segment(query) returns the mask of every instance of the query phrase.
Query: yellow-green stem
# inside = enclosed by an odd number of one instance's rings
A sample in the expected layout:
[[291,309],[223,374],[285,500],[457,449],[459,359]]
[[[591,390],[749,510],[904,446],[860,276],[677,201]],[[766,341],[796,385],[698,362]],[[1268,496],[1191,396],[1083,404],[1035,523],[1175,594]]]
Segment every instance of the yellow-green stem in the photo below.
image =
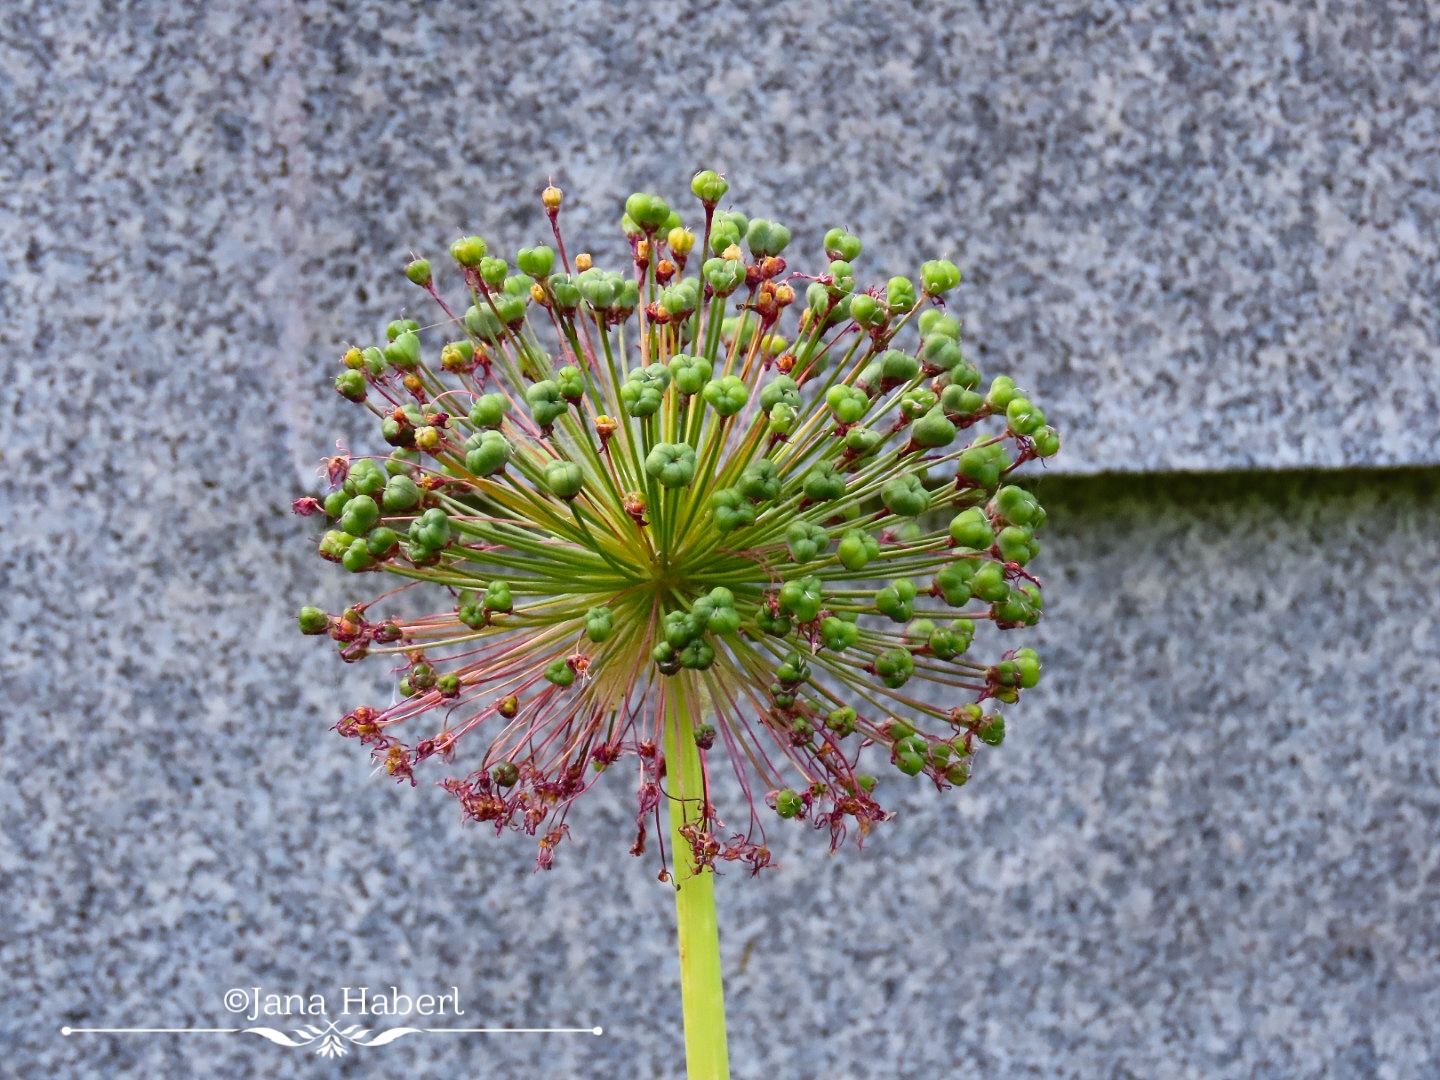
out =
[[714,871],[696,869],[691,844],[679,830],[700,820],[705,797],[703,773],[685,689],[677,685],[665,727],[666,754],[673,871],[676,887],[677,923],[688,1080],[728,1080],[729,1076],[722,979],[714,891]]

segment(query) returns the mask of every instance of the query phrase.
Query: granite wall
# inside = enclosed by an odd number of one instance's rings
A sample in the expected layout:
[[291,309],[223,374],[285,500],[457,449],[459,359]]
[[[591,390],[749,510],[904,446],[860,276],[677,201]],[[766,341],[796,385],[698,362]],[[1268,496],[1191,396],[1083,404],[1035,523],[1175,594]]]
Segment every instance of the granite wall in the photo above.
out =
[[[396,272],[412,248],[436,253],[462,226],[508,248],[540,239],[537,191],[551,174],[568,191],[566,218],[603,253],[622,197],[639,185],[678,195],[696,167],[725,170],[738,205],[788,221],[802,247],[839,222],[865,235],[876,278],[948,254],[968,273],[958,300],[974,348],[1020,371],[1068,436],[1040,489],[1053,519],[1041,569],[1053,600],[1039,636],[1050,672],[971,786],[942,799],[917,791],[863,852],[831,858],[809,836],[783,840],[780,872],[720,886],[735,1076],[1422,1077],[1435,1074],[1440,987],[1437,741],[1437,392],[1437,23],[1425,4],[1146,6],[675,5],[101,4],[17,2],[0,13],[0,357],[2,750],[11,779],[0,791],[0,1047],[15,1076],[679,1076],[671,903],[649,864],[627,858],[630,792],[602,788],[555,871],[534,876],[531,846],[462,828],[441,792],[392,788],[325,727],[379,679],[292,635],[300,600],[339,601],[343,580],[306,551],[307,524],[286,512],[350,417],[324,385],[340,342],[373,335],[413,294]],[[457,987],[473,1026],[605,1026],[606,1035],[413,1036],[330,1063],[241,1034],[61,1035],[61,1027],[229,1027],[228,989],[325,994],[395,985],[412,995]]]

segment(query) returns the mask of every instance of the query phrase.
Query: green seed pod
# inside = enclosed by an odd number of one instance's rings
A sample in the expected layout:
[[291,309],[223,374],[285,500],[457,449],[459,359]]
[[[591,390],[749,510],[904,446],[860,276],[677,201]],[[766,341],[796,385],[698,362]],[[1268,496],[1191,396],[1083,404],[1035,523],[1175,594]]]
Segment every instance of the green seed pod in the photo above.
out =
[[419,504],[421,497],[420,489],[408,475],[398,474],[389,477],[385,485],[381,501],[383,509],[389,514],[398,514],[412,509]]
[[816,619],[823,604],[822,580],[814,575],[788,581],[782,585],[777,599],[781,612],[792,615],[799,623],[810,623]]
[[826,727],[838,736],[842,738],[854,733],[856,729],[857,712],[851,707],[840,707],[830,712],[827,716],[825,723]]
[[931,411],[938,403],[938,396],[934,391],[918,387],[906,390],[901,395],[899,401],[901,418],[906,422],[911,422]]
[[320,540],[318,546],[318,554],[329,561],[339,562],[354,539],[348,533],[338,530],[330,530]]
[[984,399],[977,393],[960,385],[952,384],[943,389],[941,395],[941,408],[948,418],[956,421],[969,419],[979,413],[984,405]]
[[884,441],[884,437],[881,433],[862,426],[853,426],[846,433],[844,443],[851,455],[857,458],[863,458],[874,452]]
[[985,717],[976,732],[979,738],[989,746],[999,746],[1005,738],[1005,724],[1003,716],[998,712]]
[[686,396],[691,396],[701,393],[710,379],[712,368],[710,361],[698,356],[678,352],[669,360],[668,369],[678,392]]
[[922,287],[926,295],[932,297],[941,296],[957,287],[961,279],[961,273],[954,263],[947,260],[938,260],[924,263],[921,268]]
[[824,250],[830,259],[852,262],[860,255],[863,246],[861,240],[844,229],[837,227],[827,231],[823,239]]
[[542,429],[549,429],[557,419],[567,411],[569,404],[561,394],[559,386],[555,381],[546,379],[535,383],[526,389],[525,396],[535,421]]
[[901,314],[911,312],[918,302],[913,282],[903,277],[892,277],[887,284],[886,297],[886,305],[891,313],[897,313]]
[[580,369],[572,365],[566,365],[559,368],[554,374],[554,379],[559,389],[561,396],[569,402],[575,402],[584,397],[586,387],[584,376]]
[[793,819],[803,811],[804,805],[802,797],[792,789],[786,789],[778,792],[776,796],[775,809],[778,816],[785,819]]
[[513,609],[513,600],[510,588],[507,583],[500,581],[492,581],[485,591],[483,599],[483,609],[488,612],[497,613],[510,613]]
[[522,273],[536,280],[547,277],[554,271],[555,251],[547,246],[539,246],[534,248],[521,248],[517,254],[517,266]]
[[671,675],[677,674],[681,667],[679,656],[679,651],[667,642],[662,641],[656,644],[651,651],[651,658],[662,674]]
[[358,537],[363,536],[375,526],[380,517],[380,510],[374,499],[367,495],[357,495],[348,501],[339,523],[342,530],[352,536]]
[[981,562],[970,583],[972,594],[985,601],[992,603],[1003,601],[1010,593],[1010,588],[1005,578],[1004,569],[1000,563],[986,560]]
[[749,499],[759,502],[772,501],[779,497],[782,485],[777,465],[768,459],[762,459],[747,467],[742,473],[738,485],[739,491]]
[[717,490],[711,495],[710,506],[717,528],[723,533],[728,533],[737,528],[752,524],[756,518],[753,505],[738,489],[730,488]]
[[837,555],[840,561],[848,570],[855,571],[861,570],[879,555],[879,544],[872,536],[860,530],[852,529],[844,533],[837,548]]
[[409,530],[409,538],[412,544],[423,550],[433,552],[441,550],[450,543],[451,535],[448,516],[443,509],[431,508],[420,517],[412,521]]
[[1041,666],[1038,656],[1033,649],[1025,648],[1017,652],[1015,660],[1020,679],[1020,686],[1025,689],[1032,688],[1038,684],[1041,673]]
[[1045,426],[1036,431],[1032,435],[1032,442],[1036,455],[1041,458],[1048,458],[1054,456],[1060,450],[1060,435],[1053,427]]
[[759,400],[762,409],[768,412],[777,404],[782,402],[796,408],[801,407],[801,398],[798,386],[789,376],[781,374],[762,387]]
[[396,448],[386,459],[383,466],[385,473],[389,476],[404,475],[408,476],[411,468],[417,463],[418,456],[415,452]]
[[896,579],[876,593],[875,605],[877,610],[897,622],[907,622],[914,617],[914,603],[917,593],[915,585],[909,579]]
[[345,569],[352,572],[360,572],[369,569],[375,565],[375,560],[368,551],[365,540],[361,538],[356,538],[345,551],[341,561]]
[[518,767],[511,762],[502,762],[494,767],[491,772],[491,777],[494,783],[503,788],[509,788],[518,782],[520,775]]
[[957,546],[977,550],[987,550],[994,541],[994,532],[989,518],[980,507],[972,507],[956,515],[950,523],[949,532],[951,538]]
[[704,400],[722,417],[732,416],[740,412],[748,401],[749,388],[739,377],[731,375],[722,377],[705,385],[703,392]]
[[878,361],[881,367],[882,389],[887,389],[910,382],[920,375],[920,363],[916,358],[900,350],[890,349],[880,354]]
[[656,414],[663,403],[664,388],[655,382],[641,380],[630,380],[621,385],[620,391],[621,401],[627,415],[640,418]]
[[916,729],[907,722],[897,718],[892,718],[885,724],[885,731],[894,742],[896,748],[916,735]]
[[967,448],[961,455],[957,466],[959,473],[971,479],[979,486],[986,489],[994,488],[999,482],[1003,472],[1010,464],[1009,458],[1002,446],[997,444]]
[[455,240],[450,247],[450,254],[460,266],[467,268],[478,268],[487,253],[487,244],[483,239],[477,236],[470,236]]
[[457,616],[460,621],[472,629],[480,629],[489,624],[489,616],[480,600],[473,591],[465,591],[460,594],[457,606]]
[[846,489],[845,478],[830,461],[821,461],[810,469],[803,480],[802,489],[804,496],[812,502],[824,502],[836,500],[844,497]]
[[503,422],[507,405],[507,400],[504,395],[497,393],[488,393],[480,396],[473,402],[469,415],[470,424],[480,428],[499,428]]
[[778,256],[788,244],[790,240],[790,231],[782,225],[758,218],[749,221],[746,231],[746,242],[754,258]]
[[626,201],[626,215],[644,232],[653,233],[668,223],[671,211],[667,203],[660,196],[644,193],[634,193]]
[[496,430],[484,430],[467,442],[468,448],[465,459],[465,467],[470,473],[481,477],[490,476],[502,470],[510,460],[513,454],[513,448],[508,440]]
[[366,536],[366,546],[370,555],[377,559],[382,559],[388,556],[400,542],[400,535],[394,530],[384,526],[373,528]]
[[402,333],[383,350],[386,361],[394,367],[403,371],[413,370],[418,364],[420,359],[420,343],[417,334],[413,331],[408,330]]
[[424,259],[414,259],[405,266],[405,274],[412,283],[423,288],[428,288],[432,283],[431,263]]
[[486,257],[480,261],[479,268],[480,277],[491,290],[503,289],[506,279],[509,275],[509,268],[505,260],[495,257]]
[[907,750],[907,751],[896,756],[895,763],[898,770],[906,775],[916,775],[924,770],[926,766],[926,757]]
[[705,628],[703,622],[691,612],[677,611],[668,612],[663,618],[661,631],[665,641],[678,650],[695,640],[703,634]]
[[920,360],[925,373],[933,375],[948,372],[962,364],[964,359],[958,345],[950,338],[941,334],[931,334],[923,339],[920,354]]
[[556,660],[547,665],[544,671],[544,677],[555,686],[563,688],[571,686],[575,680],[575,672],[565,660]]
[[834,616],[829,616],[822,620],[820,628],[820,638],[825,647],[833,651],[840,652],[853,646],[859,639],[860,629],[857,625]]
[[412,667],[407,677],[413,688],[418,691],[425,691],[434,687],[438,679],[435,670],[429,663],[419,662]]
[[727,297],[744,284],[744,264],[737,259],[706,259],[706,263],[701,270],[706,278],[706,284],[717,297]]
[[719,259],[729,248],[739,246],[744,236],[744,228],[724,219],[717,214],[711,230],[710,247],[711,253]]
[[1010,377],[1002,375],[992,380],[991,386],[986,396],[986,402],[992,412],[1001,413],[1005,412],[1010,402],[1020,394],[1014,382]]
[[327,495],[322,505],[327,515],[332,518],[338,518],[343,514],[345,506],[351,497],[351,493],[341,489]]
[[1032,404],[1026,397],[1015,397],[1010,400],[1005,409],[1009,429],[1019,435],[1031,435],[1040,430],[1045,424],[1044,413]]
[[707,670],[714,663],[715,655],[713,647],[704,641],[698,639],[691,642],[679,650],[679,662],[682,667],[691,670]]
[[371,347],[362,351],[362,362],[365,372],[373,377],[378,377],[385,372],[385,362],[383,353],[379,348]]
[[673,489],[687,486],[695,476],[696,458],[694,448],[687,444],[657,443],[647,456],[644,463],[645,471],[664,487]]
[[782,612],[772,612],[767,604],[762,604],[757,611],[756,622],[758,628],[763,632],[769,635],[780,638],[788,636],[791,631],[792,627],[790,618]]
[[728,183],[713,170],[702,170],[693,177],[691,184],[692,191],[707,208],[713,208],[724,196],[728,190]]
[[961,336],[961,323],[955,318],[933,308],[922,313],[919,319],[919,329],[922,336],[939,335],[947,337],[958,344]]
[[567,461],[556,460],[548,463],[545,468],[545,481],[552,494],[567,501],[576,497],[583,488],[583,471],[578,464]]
[[590,640],[598,644],[607,640],[613,633],[614,616],[609,608],[602,606],[589,608],[584,618],[585,634]]
[[1022,566],[1029,562],[1038,549],[1033,537],[1033,533],[1027,527],[1011,525],[1002,529],[997,536],[996,543],[1001,558],[1008,562],[1012,562]]
[[861,292],[851,297],[849,311],[851,318],[864,329],[874,331],[883,328],[889,319],[889,313],[876,297]]
[[789,687],[808,680],[810,672],[809,664],[800,653],[791,651],[778,667],[776,673],[776,679]]
[[359,458],[352,463],[344,484],[344,490],[351,494],[375,495],[384,488],[386,481],[386,472],[379,463],[369,458]]
[[881,488],[881,498],[884,505],[890,513],[903,517],[917,517],[926,512],[930,504],[930,495],[919,477],[913,474],[903,474],[886,482]]
[[777,404],[769,410],[767,429],[772,436],[782,437],[788,435],[794,430],[799,418],[797,409],[782,402]]
[[800,564],[815,560],[828,549],[829,535],[825,528],[802,521],[793,521],[787,528],[785,535],[787,545],[793,561]]
[[970,779],[971,769],[968,763],[960,761],[949,764],[945,771],[945,779],[954,786],[963,786]]
[[582,296],[579,288],[568,274],[556,273],[547,278],[547,286],[556,310],[565,315],[573,313],[579,306]]
[[306,606],[301,609],[298,615],[298,624],[302,634],[311,635],[318,635],[326,633],[329,628],[329,616],[323,611],[312,606]]
[[470,306],[465,313],[464,320],[467,331],[485,341],[493,343],[497,341],[503,336],[504,330],[503,324],[488,302],[482,300],[480,303]]
[[1025,593],[1016,589],[1008,592],[1006,596],[992,604],[992,614],[997,626],[1003,629],[1033,624],[1037,614]]
[[357,403],[364,401],[367,395],[367,382],[363,372],[356,370],[347,370],[336,376],[334,383],[335,388],[344,398]]
[[972,594],[971,583],[983,560],[962,558],[948,564],[939,571],[935,579],[934,585],[949,606],[961,607],[970,601]]
[[912,439],[920,446],[927,448],[938,448],[946,446],[953,442],[957,434],[956,427],[945,416],[942,410],[937,406],[912,426]]
[[528,299],[528,293],[526,296],[508,295],[499,295],[494,298],[495,309],[502,323],[508,327],[514,328],[524,320]]
[[855,387],[843,385],[830,387],[826,394],[826,403],[838,423],[849,424],[858,422],[868,410],[870,402],[865,393]]

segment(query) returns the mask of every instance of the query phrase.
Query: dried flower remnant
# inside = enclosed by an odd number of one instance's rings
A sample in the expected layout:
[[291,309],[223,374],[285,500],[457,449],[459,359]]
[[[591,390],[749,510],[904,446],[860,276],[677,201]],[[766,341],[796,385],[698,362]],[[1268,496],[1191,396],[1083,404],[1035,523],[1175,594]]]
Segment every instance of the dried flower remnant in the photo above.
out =
[[[538,836],[543,867],[567,833],[569,808],[605,771],[630,762],[638,778],[637,855],[667,793],[666,752],[697,754],[705,793],[682,831],[699,867],[737,860],[757,870],[770,862],[763,824],[769,813],[827,830],[833,846],[886,818],[871,769],[927,777],[940,788],[966,783],[979,744],[998,745],[1006,728],[1001,711],[1040,677],[1034,651],[1006,648],[1008,632],[1039,620],[1042,592],[1028,570],[1046,512],[1011,476],[1024,462],[1056,454],[1060,439],[1037,406],[1003,374],[984,384],[943,301],[961,277],[950,261],[925,262],[917,283],[901,276],[867,289],[856,284],[861,240],[837,227],[824,236],[825,261],[809,274],[788,269],[786,227],[719,207],[728,185],[709,170],[691,184],[704,210],[692,231],[659,196],[632,195],[621,222],[633,256],[626,267],[604,270],[586,253],[569,256],[558,225],[563,194],[551,185],[542,195],[556,245],[522,248],[510,264],[474,235],[450,245],[465,301],[452,304],[423,258],[404,271],[437,305],[433,322],[392,321],[384,345],[346,351],[335,389],[374,414],[388,454],[328,459],[322,496],[298,499],[295,511],[330,518],[318,552],[355,574],[390,573],[405,581],[378,599],[331,614],[307,606],[298,617],[303,633],[331,636],[346,661],[382,655],[398,667],[396,703],[352,709],[337,730],[367,744],[390,775],[410,782],[429,757],[465,770],[442,781],[472,819]],[[716,758],[733,768],[750,805],[727,828],[708,796]],[[394,614],[385,601],[416,588],[444,605],[424,618]]]

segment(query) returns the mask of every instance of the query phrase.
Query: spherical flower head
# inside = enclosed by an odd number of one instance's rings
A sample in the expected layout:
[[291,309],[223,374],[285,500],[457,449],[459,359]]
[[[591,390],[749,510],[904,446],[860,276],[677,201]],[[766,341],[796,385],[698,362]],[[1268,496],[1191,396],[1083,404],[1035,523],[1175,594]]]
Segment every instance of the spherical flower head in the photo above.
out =
[[[404,271],[437,305],[432,317],[391,322],[384,343],[345,352],[336,391],[375,416],[380,454],[329,459],[326,490],[296,502],[296,512],[328,518],[318,553],[353,574],[389,574],[398,584],[335,615],[307,606],[297,618],[302,634],[330,636],[346,661],[383,656],[398,674],[392,703],[354,708],[336,727],[370,746],[381,769],[411,784],[434,757],[468,818],[540,837],[540,866],[549,866],[577,799],[623,758],[638,771],[637,855],[667,795],[667,752],[689,739],[699,756],[707,795],[687,835],[697,864],[769,865],[766,826],[803,822],[828,833],[833,847],[891,817],[880,800],[889,787],[923,776],[941,790],[968,782],[979,747],[1002,743],[1008,707],[1039,680],[1039,657],[1008,639],[1042,617],[1042,591],[1031,571],[1046,513],[1015,471],[1059,451],[1059,437],[1034,399],[1003,374],[986,382],[961,345],[961,323],[943,307],[961,277],[948,259],[925,262],[917,277],[865,282],[855,267],[863,245],[844,228],[827,231],[808,270],[792,269],[791,230],[776,221],[716,208],[726,183],[707,170],[691,186],[701,205],[688,223],[660,196],[640,192],[626,201],[623,227],[634,259],[612,270],[566,253],[557,188],[542,197],[555,242],[520,249],[512,267],[476,235],[452,242],[450,277],[418,257]],[[709,799],[711,767],[733,768],[749,804],[726,814]],[[433,613],[416,617],[401,593],[427,598]]]

